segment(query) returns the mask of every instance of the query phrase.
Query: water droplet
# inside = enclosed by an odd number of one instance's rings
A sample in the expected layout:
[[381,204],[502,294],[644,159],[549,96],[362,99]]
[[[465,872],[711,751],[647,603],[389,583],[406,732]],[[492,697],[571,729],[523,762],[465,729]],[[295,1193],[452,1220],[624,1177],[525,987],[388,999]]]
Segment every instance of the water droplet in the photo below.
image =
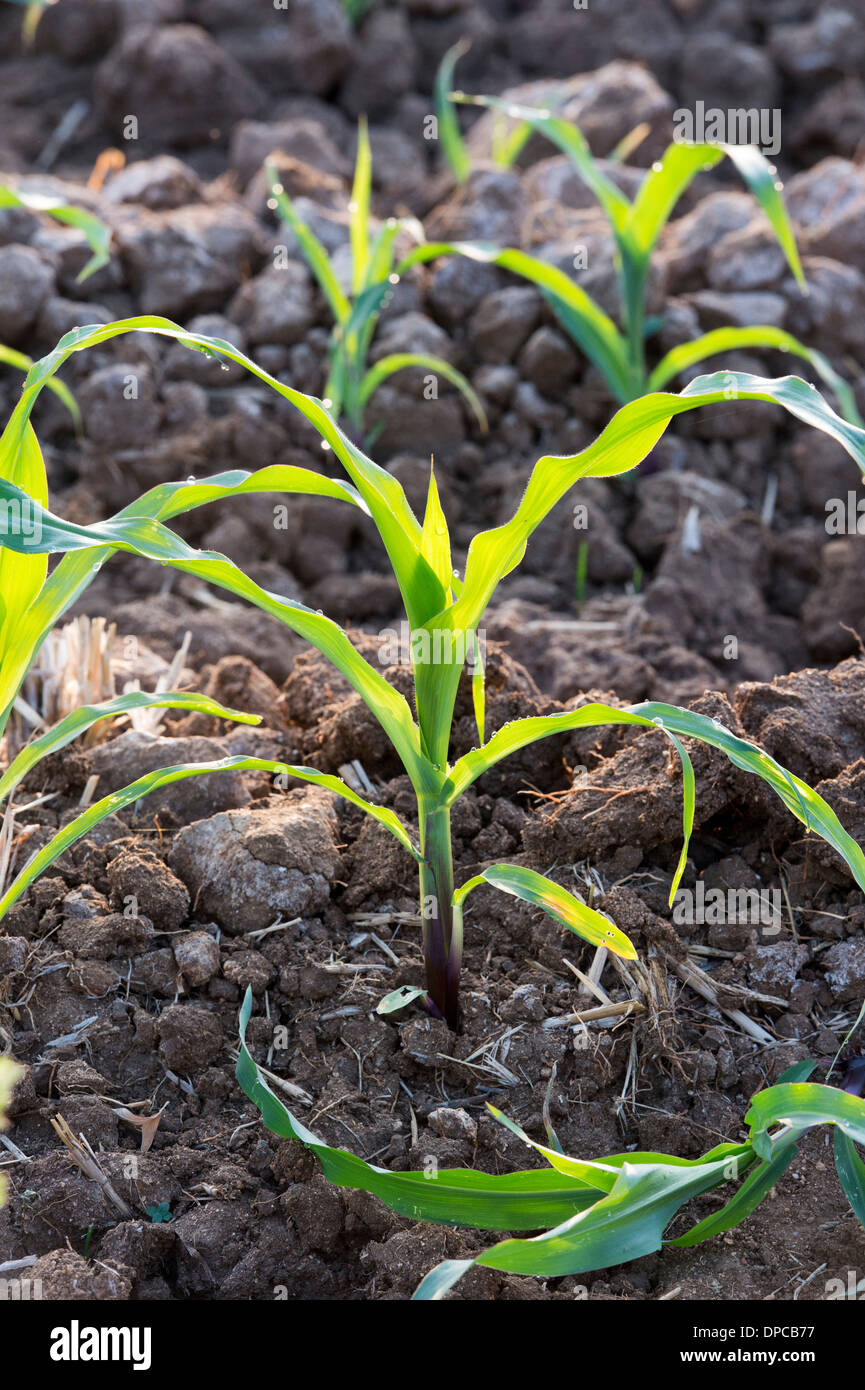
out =
[[272,197],[266,200],[266,205],[267,209],[273,211],[277,210],[278,204],[277,199]]
[[275,182],[272,186],[271,190],[274,195],[279,196],[284,193],[284,186],[279,182]]
[[389,275],[388,280],[390,284],[395,285],[399,283],[400,277],[394,272]]
[[333,403],[330,398],[323,398],[322,403],[323,407],[328,410],[332,409]]
[[321,447],[323,451],[330,451],[331,446],[328,441],[322,439],[321,443]]
[[652,164],[652,171],[658,173],[662,171],[663,167],[662,162],[657,161]]
[[192,484],[196,482],[196,478],[192,475],[187,478],[187,484]]

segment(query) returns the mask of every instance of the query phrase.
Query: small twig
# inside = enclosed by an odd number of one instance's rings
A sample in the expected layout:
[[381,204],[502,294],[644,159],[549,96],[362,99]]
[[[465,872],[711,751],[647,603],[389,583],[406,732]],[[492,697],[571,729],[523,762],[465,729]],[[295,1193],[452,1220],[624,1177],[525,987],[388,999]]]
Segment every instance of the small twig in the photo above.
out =
[[599,1007],[572,1013],[565,1016],[551,1017],[543,1021],[542,1028],[548,1030],[575,1025],[579,1025],[608,1018],[636,1016],[646,1013],[644,1004],[634,1000],[628,1000],[617,1002],[610,1002]]
[[124,1217],[130,1217],[132,1213],[125,1201],[121,1198],[100,1166],[90,1145],[84,1136],[76,1137],[63,1117],[59,1115],[51,1119],[52,1126],[67,1150],[71,1159],[84,1175],[96,1183],[101,1189],[108,1205],[113,1205]]

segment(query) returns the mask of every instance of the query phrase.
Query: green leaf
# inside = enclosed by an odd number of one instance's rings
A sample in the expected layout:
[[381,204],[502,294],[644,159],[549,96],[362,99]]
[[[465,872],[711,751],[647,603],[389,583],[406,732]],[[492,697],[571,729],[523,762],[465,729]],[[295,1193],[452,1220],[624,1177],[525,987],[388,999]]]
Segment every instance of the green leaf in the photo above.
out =
[[860,1222],[865,1228],[865,1165],[849,1135],[841,1128],[835,1127],[833,1139],[835,1164],[840,1183],[854,1213]]
[[562,887],[544,876],[524,866],[497,864],[487,868],[471,879],[453,894],[454,906],[459,906],[474,888],[485,882],[504,892],[540,908],[571,931],[596,946],[602,946],[624,959],[637,959],[637,952],[630,940],[609,918],[584,904]]
[[437,71],[434,88],[435,111],[438,123],[438,136],[446,159],[457,182],[461,184],[467,180],[472,168],[472,161],[461,132],[450,94],[453,84],[455,68],[458,61],[472,47],[468,40],[460,40],[446,51]]
[[673,378],[697,363],[722,352],[754,347],[774,349],[794,355],[808,362],[816,373],[832,391],[838,401],[842,414],[847,421],[859,427],[863,426],[853,391],[823,354],[809,348],[784,330],[768,325],[743,327],[725,327],[713,330],[668,352],[649,376],[647,387],[649,391],[661,389]]
[[285,191],[274,166],[266,164],[266,175],[271,196],[276,203],[281,217],[294,233],[302,253],[330,307],[337,323],[342,324],[349,318],[350,304],[333,270],[327,251],[311,229],[298,214],[290,197]]
[[681,195],[701,170],[712,168],[726,156],[736,165],[737,170],[765,213],[798,284],[804,289],[805,282],[795,238],[777,185],[777,175],[759,150],[754,146],[675,143],[668,147],[661,160],[652,167],[641,185],[623,229],[638,254],[649,255]]
[[491,145],[491,153],[493,161],[499,168],[508,169],[513,167],[526,145],[532,133],[532,126],[525,121],[514,124],[509,131],[500,128],[508,122],[496,120],[504,113],[494,113],[494,120]]
[[418,999],[428,999],[427,989],[407,985],[403,985],[390,992],[380,1000],[376,1008],[376,1013],[380,1015],[388,1015],[401,1009]]
[[691,1167],[696,1162],[706,1163],[724,1158],[737,1174],[743,1172],[753,1160],[753,1152],[748,1145],[725,1143],[716,1147],[697,1161],[649,1151],[630,1151],[609,1156],[593,1161],[579,1160],[564,1154],[561,1150],[534,1141],[518,1124],[488,1102],[487,1108],[493,1117],[528,1146],[538,1152],[558,1171],[582,1180],[604,1192],[611,1191],[624,1164],[654,1165],[659,1164],[683,1168]]
[[756,745],[733,734],[717,721],[694,712],[656,702],[648,702],[631,707],[631,713],[646,718],[663,727],[666,732],[692,737],[721,751],[739,768],[758,776],[772,788],[795,817],[829,844],[844,859],[860,887],[865,888],[865,855],[860,847],[845,830],[827,802],[804,782],[786,769]]
[[846,862],[861,888],[865,889],[865,854],[845,830],[829,805],[815,791],[754,744],[731,733],[720,722],[695,712],[658,702],[645,702],[622,710],[595,702],[562,714],[532,717],[507,723],[480,748],[472,750],[457,760],[442,786],[439,803],[449,806],[480,776],[508,755],[543,738],[578,728],[633,724],[658,729],[671,739],[682,761],[684,812],[683,816],[684,844],[670,894],[671,903],[685,865],[694,812],[694,782],[691,762],[676,736],[692,737],[723,752],[738,768],[758,776],[772,788],[796,818],[832,846]]
[[369,243],[369,227],[372,177],[372,163],[367,121],[365,117],[359,119],[357,152],[350,208],[350,239],[353,269],[353,293],[358,294],[366,282],[367,271],[370,252]]
[[737,1226],[751,1214],[774,1186],[799,1152],[794,1144],[782,1149],[768,1161],[764,1161],[750,1171],[739,1189],[721,1209],[700,1221],[682,1236],[667,1242],[681,1248],[689,1248]]
[[778,1078],[776,1084],[782,1084],[807,1081],[812,1074],[816,1067],[816,1062],[812,1060],[805,1060],[788,1067]]
[[592,154],[587,141],[576,125],[547,111],[538,110],[490,96],[469,97],[461,93],[453,93],[453,99],[468,104],[481,106],[500,111],[544,135],[569,157],[577,173],[599,202],[615,232],[623,227],[631,209],[631,203],[606,175]]
[[712,168],[723,159],[723,151],[717,146],[673,142],[666,150],[661,160],[656,162],[646,175],[638,191],[625,224],[626,233],[634,254],[645,258],[649,256],[679,199],[698,173]]
[[14,189],[6,185],[0,185],[0,207],[16,207],[49,214],[56,220],[82,231],[93,255],[76,278],[80,283],[110,261],[111,231],[100,219],[82,209],[68,205],[55,195],[49,193],[43,194],[27,190]]
[[332,791],[363,810],[386,827],[418,862],[422,857],[413,846],[408,832],[390,809],[375,805],[363,799],[340,778],[306,767],[256,758],[237,756],[209,762],[172,765],[146,774],[127,786],[95,802],[63,828],[39,851],[31,858],[0,900],[0,920],[34,880],[68,848],[102,821],[161,787],[191,777],[226,771],[259,771],[295,778]]
[[560,269],[517,249],[502,249],[471,242],[437,242],[424,244],[413,249],[397,266],[396,273],[400,275],[413,265],[436,259],[445,254],[456,254],[484,263],[497,265],[518,275],[536,285],[545,296],[566,330],[583,351],[602,371],[615,395],[622,401],[629,400],[637,388],[628,363],[626,341],[613,321],[588,294]]
[[769,163],[759,149],[754,146],[724,144],[722,148],[724,153],[735,164],[740,175],[762,208],[784,253],[788,264],[801,290],[806,293],[806,282],[793,232],[782,197],[776,170]]
[[[833,1087],[811,1083],[776,1084],[753,1098],[745,1119],[750,1128],[749,1141],[762,1159],[769,1160],[775,1150],[797,1139],[802,1132],[816,1125],[826,1123],[835,1124],[850,1140],[865,1145],[865,1100]],[[780,1133],[771,1137],[769,1131],[780,1125]]]
[[262,716],[242,712],[229,708],[206,696],[193,692],[170,691],[153,693],[134,691],[95,705],[82,705],[25,746],[12,761],[0,780],[0,802],[9,796],[34,766],[51,754],[60,750],[101,720],[117,717],[136,710],[158,708],[190,710],[239,723],[258,725]]
[[421,552],[438,578],[445,591],[450,591],[453,575],[453,568],[451,560],[450,538],[446,518],[442,510],[433,467],[431,467],[426,506],[421,539]]
[[227,341],[187,332],[169,320],[158,316],[141,316],[103,325],[93,325],[72,330],[58,344],[54,350],[34,364],[26,380],[24,392],[6,430],[11,441],[19,437],[40,389],[71,355],[129,332],[144,331],[172,339],[206,355],[223,357],[242,366],[297,408],[310,422],[339,459],[359,491],[377,527],[388,554],[404,600],[410,623],[414,628],[442,606],[445,594],[420,554],[420,524],[411,509],[398,479],[369,459],[337,425],[319,400],[296,390],[270,375]]
[[678,1209],[688,1201],[725,1181],[730,1159],[726,1156],[716,1159],[685,1164],[624,1162],[611,1189],[592,1205],[555,1228],[533,1238],[503,1240],[468,1262],[449,1262],[430,1273],[415,1292],[414,1300],[427,1301],[440,1298],[472,1264],[547,1278],[602,1269],[653,1253],[661,1247],[664,1231]]
[[325,1176],[339,1186],[371,1192],[398,1214],[408,1218],[497,1230],[504,1229],[533,1230],[595,1202],[597,1190],[549,1169],[492,1176],[468,1169],[440,1170],[432,1180],[420,1172],[394,1172],[374,1166],[344,1150],[327,1146],[296,1119],[270,1090],[245,1046],[245,1036],[253,1000],[248,989],[239,1015],[240,1048],[235,1075],[242,1090],[257,1107],[267,1128],[280,1137],[297,1139],[312,1151],[321,1164]]
[[412,627],[417,627],[444,603],[444,593],[420,553],[420,525],[397,478],[365,455],[338,426],[318,399],[277,380],[224,339],[191,334],[165,318],[145,316],[87,328],[72,329],[48,355],[35,364],[25,381],[25,391],[7,430],[13,430],[13,421],[29,414],[37,393],[47,379],[74,353],[129,332],[148,332],[170,338],[200,352],[234,361],[258,378],[299,410],[330,446],[362,496],[389,556]]
[[[817,390],[798,378],[765,379],[748,374],[728,372],[698,378],[679,394],[653,393],[623,406],[595,441],[579,453],[566,457],[547,455],[536,462],[515,515],[503,525],[477,534],[470,543],[462,590],[450,606],[423,624],[431,632],[449,628],[454,635],[476,629],[499,582],[521,562],[530,535],[575,483],[584,477],[610,477],[632,470],[646,457],[674,417],[699,406],[758,399],[783,406],[790,414],[837,440],[865,472],[865,431],[836,416]],[[432,728],[449,727],[460,674],[459,666],[416,670],[418,702]]]
[[445,360],[434,355],[419,353],[397,353],[383,356],[369,369],[363,378],[360,391],[360,404],[365,404],[382,382],[396,372],[412,367],[425,368],[434,373],[442,376],[459,390],[472,409],[482,432],[488,432],[488,421],[480,399],[464,375]]
[[47,504],[47,478],[40,448],[34,431],[27,421],[13,445],[4,434],[0,441],[0,480],[12,486],[12,495],[4,499],[5,507],[0,513],[2,544],[0,548],[0,596],[3,606],[3,624],[0,630],[0,658],[3,662],[19,626],[42,588],[47,572],[47,557],[37,550],[35,528],[38,524],[38,506]]
[[272,465],[252,472],[233,470],[189,482],[160,483],[142,495],[119,514],[125,517],[150,517],[163,522],[208,503],[246,494],[281,493],[319,496],[347,502],[369,515],[369,510],[357,489],[350,484],[293,465]]
[[[48,381],[47,385],[62,403],[70,414],[77,430],[81,428],[81,414],[75,398],[69,388],[60,380],[52,378]],[[0,344],[0,362],[27,373],[33,364],[33,359],[26,354]]]
[[483,654],[480,641],[477,632],[471,632],[470,637],[470,647],[467,654],[467,659],[471,662],[472,670],[472,698],[475,721],[479,741],[482,745],[485,738],[485,674]]
[[[421,755],[419,734],[406,701],[354,647],[343,630],[331,620],[300,603],[272,594],[258,586],[227,558],[216,553],[197,551],[152,517],[129,517],[126,513],[86,528],[62,520],[44,509],[36,508],[41,535],[38,545],[43,552],[88,548],[99,565],[110,551],[101,547],[124,550],[203,578],[247,600],[278,619],[318,648],[343,674],[380,722],[416,787],[429,791],[439,788],[440,778]],[[71,584],[77,594],[87,581],[86,567],[83,575],[63,575],[60,591],[64,597]],[[57,582],[51,597],[43,590],[32,621],[40,627],[45,609],[57,608],[49,600],[56,595]],[[10,492],[10,485],[0,482],[0,499]],[[21,544],[20,538],[10,537],[8,544]]]

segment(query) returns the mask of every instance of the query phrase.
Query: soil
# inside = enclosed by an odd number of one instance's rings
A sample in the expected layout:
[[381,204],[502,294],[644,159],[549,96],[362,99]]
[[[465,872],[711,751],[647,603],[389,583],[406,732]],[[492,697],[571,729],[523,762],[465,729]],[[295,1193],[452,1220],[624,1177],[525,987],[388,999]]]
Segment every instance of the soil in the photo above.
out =
[[[588,892],[635,941],[641,964],[626,977],[607,964],[600,984],[612,999],[643,1002],[640,1018],[584,1031],[565,1020],[594,1002],[573,972],[589,970],[594,952],[526,905],[482,889],[470,899],[460,1033],[419,1013],[377,1017],[379,997],[422,978],[415,866],[385,830],[330,794],[227,773],[176,784],[111,818],[61,858],[0,923],[0,1043],[28,1068],[13,1100],[8,1203],[0,1212],[0,1262],[34,1256],[46,1297],[93,1299],[405,1299],[435,1262],[480,1251],[492,1236],[404,1221],[367,1195],[329,1187],[304,1149],[267,1133],[233,1081],[237,1011],[247,985],[256,999],[248,1039],[255,1058],[299,1090],[289,1105],[319,1136],[386,1167],[530,1168],[539,1160],[486,1111],[490,1100],[538,1138],[545,1095],[563,1148],[588,1158],[635,1148],[692,1156],[742,1135],[750,1095],[810,1056],[824,1080],[865,993],[865,905],[840,860],[801,830],[762,784],[694,746],[698,812],[684,885],[781,891],[780,931],[740,923],[677,925],[666,903],[681,837],[681,775],[657,734],[618,728],[557,737],[501,763],[464,796],[453,814],[458,879],[506,857]],[[0,14],[0,169],[95,210],[113,229],[111,264],[81,283],[81,236],[33,214],[0,209],[0,341],[38,357],[74,325],[149,312],[231,339],[274,374],[309,392],[323,390],[329,318],[296,254],[287,275],[270,267],[285,234],[266,207],[261,164],[271,149],[332,250],[344,243],[357,114],[370,114],[377,216],[412,211],[428,235],[515,243],[560,260],[588,247],[587,288],[614,309],[612,243],[566,161],[533,140],[511,172],[489,166],[487,117],[469,131],[480,165],[457,191],[423,133],[436,62],[461,35],[474,42],[458,73],[466,90],[546,92],[552,78],[600,156],[644,119],[652,130],[632,159],[645,167],[668,140],[678,105],[779,106],[785,123],[779,164],[812,292],[801,299],[751,202],[723,173],[702,174],[659,243],[651,311],[665,310],[657,352],[722,322],[772,318],[827,354],[865,402],[865,261],[858,229],[864,203],[865,55],[853,0],[822,13],[815,0],[613,2],[602,17],[561,4],[422,0],[376,5],[353,35],[336,0],[301,0],[240,19],[230,0],[63,0],[42,17],[32,50],[21,49],[19,7]],[[865,838],[865,539],[827,530],[827,501],[856,492],[859,473],[839,447],[767,406],[739,404],[679,419],[636,475],[584,483],[541,528],[487,613],[487,726],[593,699],[687,703],[754,740],[822,793],[857,840]],[[103,794],[165,764],[245,753],[337,770],[356,759],[384,802],[411,823],[412,791],[367,709],[323,659],[265,616],[135,560],[112,560],[74,611],[116,623],[116,659],[151,684],[191,632],[182,683],[263,717],[257,729],[169,714],[157,736],[115,726],[41,765],[18,798],[53,797],[18,820],[20,861],[74,815],[91,776]],[[431,452],[460,567],[471,535],[510,516],[536,457],[576,451],[599,431],[615,406],[532,289],[492,268],[453,259],[405,278],[384,311],[373,352],[435,351],[466,373],[485,403],[492,428],[482,436],[451,389],[427,401],[419,374],[398,377],[371,402],[372,451],[422,508]],[[122,337],[74,360],[66,374],[85,416],[82,438],[47,394],[36,418],[56,510],[81,522],[105,517],[157,482],[279,462],[328,470],[317,438],[290,408],[238,372],[145,337]],[[475,1270],[450,1296],[459,1299],[824,1299],[828,1280],[865,1268],[865,1236],[839,1191],[827,1138],[816,1134],[766,1203],[733,1235],[591,1275],[542,1282]],[[260,584],[330,613],[372,661],[402,613],[374,532],[353,513],[310,497],[293,500],[284,527],[266,496],[204,508],[177,524],[191,542],[232,555]],[[93,1147],[115,1199],[72,1164],[50,1121],[59,1115]],[[469,687],[460,691],[452,752],[476,742]],[[727,365],[770,375],[790,370],[789,358],[736,354]],[[689,962],[708,972],[717,1005],[682,981]],[[129,1115],[161,1114],[148,1152]],[[2,369],[4,419],[21,378]],[[576,601],[578,552],[588,542],[587,585]],[[407,692],[408,671],[383,665],[385,677]],[[57,126],[82,101],[67,139]],[[107,147],[126,158],[105,173]]]

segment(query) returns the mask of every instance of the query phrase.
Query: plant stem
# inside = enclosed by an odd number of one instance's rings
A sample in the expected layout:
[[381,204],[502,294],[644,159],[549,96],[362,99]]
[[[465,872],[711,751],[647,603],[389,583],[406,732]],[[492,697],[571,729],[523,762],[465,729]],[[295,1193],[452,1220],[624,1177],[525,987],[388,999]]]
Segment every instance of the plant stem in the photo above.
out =
[[421,798],[420,806],[421,848],[425,861],[419,866],[420,904],[423,926],[423,944],[428,994],[434,1011],[445,1020],[451,1029],[455,1029],[458,1016],[458,989],[462,950],[462,930],[461,913],[455,913],[452,903],[454,888],[449,807],[429,809]]
[[645,364],[645,300],[648,263],[641,265],[620,249],[622,298],[623,312],[628,342],[628,354],[632,377],[632,387],[635,397],[645,390],[646,369]]

